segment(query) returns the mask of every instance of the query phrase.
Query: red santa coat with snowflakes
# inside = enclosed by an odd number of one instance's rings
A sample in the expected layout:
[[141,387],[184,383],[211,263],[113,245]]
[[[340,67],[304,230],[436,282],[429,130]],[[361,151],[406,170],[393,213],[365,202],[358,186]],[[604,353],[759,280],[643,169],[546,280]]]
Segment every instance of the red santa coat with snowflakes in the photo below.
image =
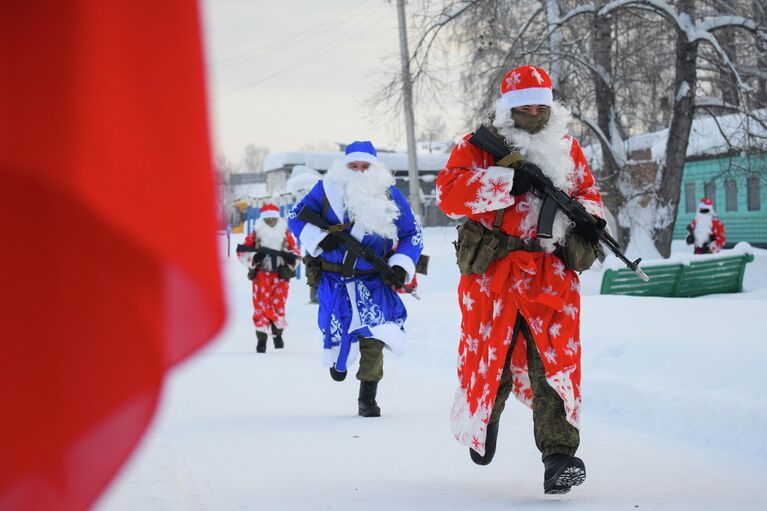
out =
[[[284,329],[287,325],[285,309],[289,288],[289,280],[283,279],[278,276],[277,269],[281,264],[292,266],[278,257],[276,267],[272,267],[271,257],[267,257],[255,266],[257,270],[252,280],[253,320],[257,332],[271,333],[271,322],[277,328]],[[254,247],[262,247],[291,252],[300,257],[300,249],[286,223],[283,219],[279,218],[275,227],[271,227],[261,218],[255,222],[254,230],[246,238],[244,245]],[[238,259],[249,268],[253,268],[253,253],[237,252]]]
[[[458,289],[462,320],[457,366],[459,383],[451,416],[452,430],[457,440],[484,455],[486,428],[495,400],[518,310],[528,322],[546,371],[547,380],[563,400],[568,421],[578,428],[581,399],[580,386],[580,348],[579,325],[580,300],[578,275],[565,267],[561,259],[552,253],[556,243],[563,243],[568,229],[568,220],[558,212],[552,240],[541,240],[546,252],[516,251],[492,263],[485,274],[462,276]],[[498,209],[504,209],[501,228],[504,233],[526,239],[534,238],[540,201],[529,192],[516,197],[510,195],[514,170],[493,166],[493,156],[468,142],[468,134],[453,151],[445,168],[437,177],[437,200],[442,210],[450,216],[467,216],[491,229]],[[552,105],[552,120],[539,137],[520,134],[516,142],[527,160],[540,166],[556,185],[581,202],[589,212],[603,217],[601,199],[579,144],[575,138],[562,135],[569,116],[562,106]],[[514,378],[513,393],[523,403],[532,407],[532,390],[527,372],[527,351],[525,342],[516,342],[513,349],[510,369]]]

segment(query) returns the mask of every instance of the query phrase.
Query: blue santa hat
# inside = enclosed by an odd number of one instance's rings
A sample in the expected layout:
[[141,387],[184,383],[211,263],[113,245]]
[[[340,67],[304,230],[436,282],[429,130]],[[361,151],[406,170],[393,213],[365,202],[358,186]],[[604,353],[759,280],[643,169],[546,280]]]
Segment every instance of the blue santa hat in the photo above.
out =
[[356,161],[364,161],[372,164],[377,162],[377,152],[371,141],[354,141],[347,146],[345,152],[344,163],[348,163]]

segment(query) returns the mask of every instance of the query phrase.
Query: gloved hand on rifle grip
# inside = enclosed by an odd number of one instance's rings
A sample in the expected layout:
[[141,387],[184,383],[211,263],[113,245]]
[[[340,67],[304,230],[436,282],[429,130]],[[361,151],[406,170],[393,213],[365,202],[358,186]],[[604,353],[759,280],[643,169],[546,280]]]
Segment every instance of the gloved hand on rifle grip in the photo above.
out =
[[255,268],[251,268],[248,270],[247,277],[249,280],[253,280],[255,277],[256,273],[256,269]]
[[600,236],[606,225],[606,221],[603,219],[595,216],[594,218],[597,222],[586,222],[576,223],[574,230],[574,232],[593,245],[597,245],[599,242]]
[[531,183],[528,171],[531,167],[537,168],[535,165],[525,161],[519,168],[515,169],[511,191],[511,195],[516,196],[526,193],[531,188]]
[[252,265],[255,266],[261,262],[265,259],[266,255],[266,254],[262,252],[260,253],[254,253],[252,260]]
[[329,234],[320,241],[318,245],[322,250],[322,251],[327,252],[331,251],[341,244],[341,241],[339,237]]
[[402,288],[405,284],[408,275],[405,269],[395,264],[392,268],[392,274],[389,276],[384,278],[385,282],[390,286],[394,288]]

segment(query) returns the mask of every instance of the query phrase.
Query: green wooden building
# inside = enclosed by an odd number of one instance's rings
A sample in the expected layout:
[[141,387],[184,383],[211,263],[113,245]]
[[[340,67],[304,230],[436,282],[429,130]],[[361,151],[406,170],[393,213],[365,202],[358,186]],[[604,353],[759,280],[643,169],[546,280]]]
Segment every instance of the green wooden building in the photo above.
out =
[[716,214],[724,223],[728,247],[744,240],[755,246],[767,247],[767,153],[747,155],[689,158],[685,166],[680,193],[680,199],[674,233],[674,239],[684,239],[687,235],[686,227],[695,216],[699,200],[705,196],[712,200]]

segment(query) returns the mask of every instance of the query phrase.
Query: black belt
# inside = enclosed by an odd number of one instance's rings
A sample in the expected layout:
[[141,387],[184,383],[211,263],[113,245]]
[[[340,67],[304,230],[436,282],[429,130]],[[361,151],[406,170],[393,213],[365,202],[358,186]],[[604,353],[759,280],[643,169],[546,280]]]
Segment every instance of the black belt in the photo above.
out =
[[365,275],[369,275],[379,273],[379,271],[375,269],[366,270],[350,269],[352,270],[345,269],[342,265],[338,264],[331,263],[323,259],[321,262],[321,267],[323,271],[327,271],[340,274],[344,277],[356,277]]

